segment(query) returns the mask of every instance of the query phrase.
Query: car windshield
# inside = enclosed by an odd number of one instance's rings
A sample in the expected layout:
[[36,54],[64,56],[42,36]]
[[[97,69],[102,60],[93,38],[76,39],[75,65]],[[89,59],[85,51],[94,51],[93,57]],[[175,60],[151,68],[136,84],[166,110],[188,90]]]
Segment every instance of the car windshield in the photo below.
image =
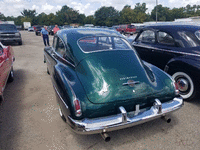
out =
[[79,40],[78,43],[81,49],[85,52],[92,52],[106,50],[123,50],[132,49],[129,43],[124,39],[119,37],[105,36],[100,36],[96,37],[85,37]]
[[200,36],[199,31],[195,32],[195,34],[191,32],[187,31],[181,31],[177,33],[184,39],[187,44],[187,47],[196,47],[200,46]]
[[15,25],[7,24],[0,24],[0,30],[9,31],[13,31],[17,30],[16,26]]

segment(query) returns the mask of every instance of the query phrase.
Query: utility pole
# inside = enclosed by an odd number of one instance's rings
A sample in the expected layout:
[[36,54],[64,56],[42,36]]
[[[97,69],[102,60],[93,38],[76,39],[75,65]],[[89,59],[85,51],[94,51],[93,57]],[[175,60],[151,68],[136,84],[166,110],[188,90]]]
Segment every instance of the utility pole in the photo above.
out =
[[158,0],[156,0],[156,24],[157,22],[157,8]]

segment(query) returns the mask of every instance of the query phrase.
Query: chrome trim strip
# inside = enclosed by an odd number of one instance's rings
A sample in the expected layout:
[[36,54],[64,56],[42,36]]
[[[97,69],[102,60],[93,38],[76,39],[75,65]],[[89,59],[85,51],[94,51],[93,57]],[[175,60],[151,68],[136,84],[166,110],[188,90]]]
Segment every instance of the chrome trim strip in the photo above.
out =
[[62,98],[55,86],[53,85],[54,88],[59,97],[64,104],[67,109],[69,108]]
[[[61,58],[63,62],[64,61],[69,64],[73,67],[75,68],[75,65],[70,62],[62,57],[55,51],[54,54],[55,52],[56,56],[60,58],[60,60]],[[54,55],[54,57],[55,57],[55,56]]]
[[134,82],[129,82],[121,84],[124,86],[134,84],[139,84],[141,82],[137,81],[132,81]]
[[200,55],[196,54],[192,54],[184,52],[181,52],[170,50],[161,49],[149,46],[143,46],[135,44],[133,44],[133,46],[136,45],[135,46],[144,48],[157,50],[166,52],[170,52],[180,54],[193,56],[197,56],[200,57]]
[[[128,112],[127,115],[127,122],[123,122],[122,115],[122,113],[116,115],[103,117],[91,119],[86,118],[82,120],[76,120],[72,119],[69,115],[68,117],[70,124],[69,124],[73,131],[79,134],[95,134],[104,132],[108,132],[125,128],[133,126],[144,123],[148,121],[156,119],[166,115],[179,109],[183,106],[183,100],[180,96],[179,98],[175,98],[169,102],[163,103],[162,106],[162,111],[160,114],[157,108],[156,110],[153,105],[149,110],[139,112],[138,115],[134,115],[134,112]],[[123,107],[121,110],[122,110],[123,113]]]

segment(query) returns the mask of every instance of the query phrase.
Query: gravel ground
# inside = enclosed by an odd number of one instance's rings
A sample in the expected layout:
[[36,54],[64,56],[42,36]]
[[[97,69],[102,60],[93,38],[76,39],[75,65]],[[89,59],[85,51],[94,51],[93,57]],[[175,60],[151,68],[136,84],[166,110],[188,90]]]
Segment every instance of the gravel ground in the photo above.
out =
[[[182,109],[179,110],[170,115],[172,122],[169,124],[160,119],[145,123],[134,127],[108,133],[110,134],[112,140],[109,142],[104,142],[100,135],[79,135],[71,131],[67,125],[62,120],[59,115],[58,108],[55,97],[55,93],[52,85],[50,76],[46,72],[46,64],[43,63],[43,51],[44,45],[40,36],[35,36],[34,32],[21,31],[23,42],[23,46],[12,45],[15,54],[16,60],[14,63],[15,78],[12,83],[7,84],[4,94],[5,99],[0,106],[0,150],[64,150],[139,150],[200,150],[200,99],[196,99],[191,102],[186,102]],[[50,36],[50,43],[52,43],[52,36]]]

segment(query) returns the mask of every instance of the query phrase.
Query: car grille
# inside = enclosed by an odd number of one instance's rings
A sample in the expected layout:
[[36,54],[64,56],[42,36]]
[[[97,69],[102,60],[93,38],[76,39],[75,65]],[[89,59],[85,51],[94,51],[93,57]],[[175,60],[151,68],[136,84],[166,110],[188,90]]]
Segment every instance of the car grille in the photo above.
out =
[[14,38],[15,37],[15,33],[1,33],[0,36],[2,38]]

